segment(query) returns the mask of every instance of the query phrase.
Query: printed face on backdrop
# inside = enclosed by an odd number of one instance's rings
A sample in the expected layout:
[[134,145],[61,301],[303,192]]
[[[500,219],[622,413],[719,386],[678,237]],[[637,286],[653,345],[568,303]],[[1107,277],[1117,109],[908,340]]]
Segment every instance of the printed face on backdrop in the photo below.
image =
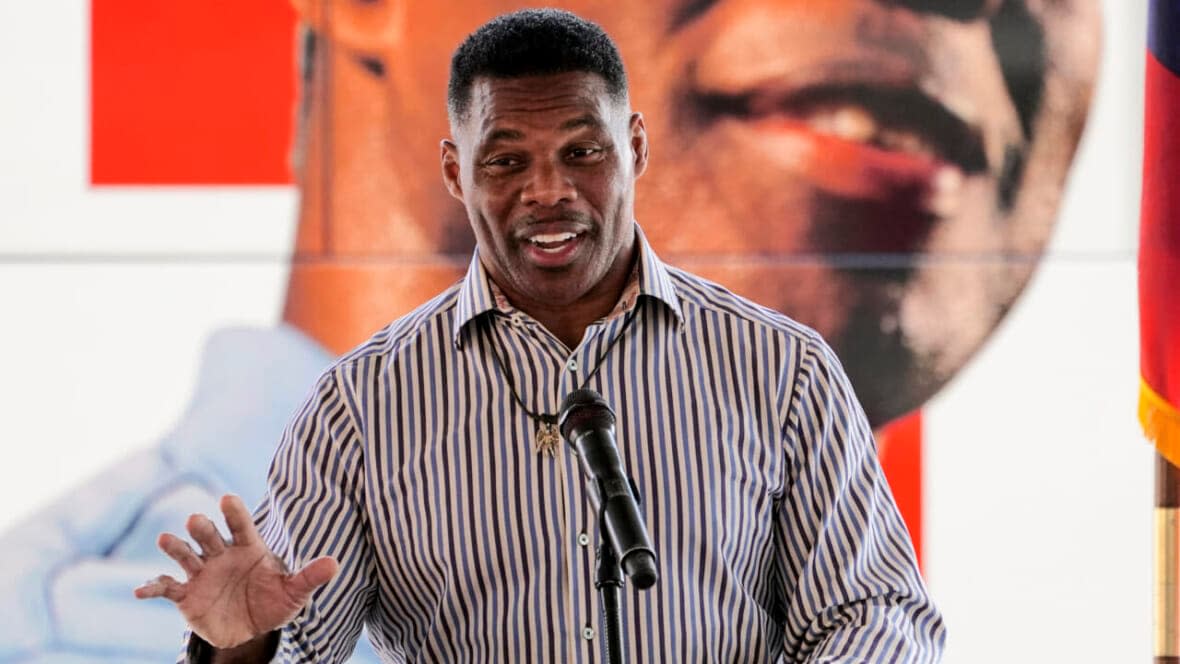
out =
[[[645,116],[651,156],[636,191],[636,217],[662,257],[813,326],[830,341],[842,358],[872,423],[879,426],[923,404],[971,358],[1022,292],[1051,233],[1059,197],[1082,128],[1098,61],[1100,19],[1096,0],[585,0],[552,3],[600,23],[620,47],[629,75],[632,107]],[[337,250],[370,256],[467,255],[474,241],[466,212],[443,188],[437,167],[439,139],[448,136],[445,90],[451,51],[477,25],[525,3],[506,1],[294,0],[303,20],[317,35],[317,69],[304,93],[312,95],[303,180],[331,157],[333,206],[322,206],[323,192],[305,198],[302,227],[326,228]],[[310,135],[331,130],[330,149]],[[415,304],[433,293],[412,293]]]

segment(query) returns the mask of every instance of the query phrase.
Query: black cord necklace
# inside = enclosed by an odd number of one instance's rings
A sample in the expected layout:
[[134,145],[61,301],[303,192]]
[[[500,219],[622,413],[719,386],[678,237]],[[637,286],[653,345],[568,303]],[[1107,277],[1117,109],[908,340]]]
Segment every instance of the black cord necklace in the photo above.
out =
[[[494,315],[487,314],[481,326],[482,331],[493,352],[493,359],[499,373],[503,376],[516,403],[537,425],[534,442],[534,451],[553,457],[561,440],[557,427],[558,415],[554,413],[540,413],[530,410],[525,404],[515,388],[511,373],[507,371],[506,364],[501,357],[499,348],[491,331]],[[585,388],[603,366],[604,360],[619,340],[624,336],[635,317],[638,306],[638,301],[628,312],[621,328],[598,357],[594,366],[577,389]]]

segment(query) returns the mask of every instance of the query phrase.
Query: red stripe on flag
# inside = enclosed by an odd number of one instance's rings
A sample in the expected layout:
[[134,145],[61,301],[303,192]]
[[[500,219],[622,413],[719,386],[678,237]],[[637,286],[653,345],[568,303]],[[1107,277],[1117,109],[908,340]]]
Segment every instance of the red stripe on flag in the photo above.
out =
[[1146,85],[1143,184],[1139,255],[1139,269],[1141,368],[1143,378],[1155,392],[1174,407],[1180,407],[1180,78],[1161,65],[1153,56],[1148,55]]
[[91,0],[91,183],[102,185],[133,184],[279,184],[291,182],[287,158],[291,141],[295,84],[295,16],[289,2],[235,2],[225,0]]

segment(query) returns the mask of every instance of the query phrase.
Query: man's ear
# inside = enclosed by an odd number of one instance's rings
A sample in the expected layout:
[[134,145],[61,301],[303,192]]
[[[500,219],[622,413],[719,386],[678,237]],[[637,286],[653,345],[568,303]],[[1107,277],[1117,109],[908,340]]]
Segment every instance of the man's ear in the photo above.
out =
[[444,182],[450,194],[460,202],[464,202],[462,187],[460,180],[461,171],[458,146],[451,140],[445,139],[440,142],[442,175]]
[[345,47],[363,53],[376,53],[387,49],[398,41],[404,32],[406,4],[414,0],[290,0],[301,20],[316,32]]
[[649,148],[644,119],[641,113],[636,112],[631,115],[630,122],[630,143],[633,155],[634,174],[637,179],[645,172],[648,161]]

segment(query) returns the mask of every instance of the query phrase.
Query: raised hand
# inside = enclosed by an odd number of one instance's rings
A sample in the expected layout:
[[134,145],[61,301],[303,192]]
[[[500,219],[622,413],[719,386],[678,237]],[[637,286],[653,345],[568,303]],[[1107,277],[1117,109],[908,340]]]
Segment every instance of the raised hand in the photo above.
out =
[[294,574],[268,549],[258,534],[249,511],[238,496],[224,495],[219,503],[232,537],[231,541],[224,540],[213,522],[204,515],[194,514],[187,520],[186,529],[202,550],[200,555],[185,541],[169,533],[159,535],[158,546],[184,569],[188,580],[182,583],[165,574],[135,589],[135,597],[142,599],[164,597],[174,602],[191,628],[206,641],[217,648],[230,648],[244,643],[281,627],[294,618],[316,588],[328,582],[337,573],[338,563],[330,557],[319,557]]

